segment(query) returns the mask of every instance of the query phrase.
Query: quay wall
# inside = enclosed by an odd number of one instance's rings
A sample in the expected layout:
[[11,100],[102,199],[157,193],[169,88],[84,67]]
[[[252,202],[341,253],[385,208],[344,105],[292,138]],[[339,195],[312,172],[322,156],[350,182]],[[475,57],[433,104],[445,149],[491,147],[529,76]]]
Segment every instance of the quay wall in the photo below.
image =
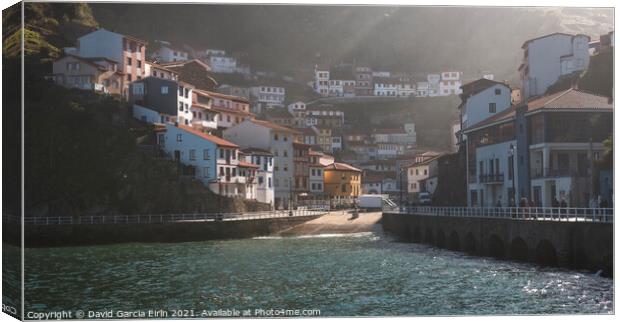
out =
[[515,220],[500,218],[481,218],[389,213],[383,213],[381,222],[384,230],[402,241],[428,244],[477,256],[485,256],[518,261],[534,262],[543,265],[565,267],[575,269],[585,269],[595,272],[602,270],[603,276],[613,276],[613,224],[592,222],[569,222],[526,220]]
[[[320,217],[321,215],[283,217],[260,219],[221,221],[189,221],[161,223],[113,224],[76,224],[54,225],[40,225],[26,224],[24,231],[24,242],[26,247],[46,247],[107,244],[135,242],[186,242],[225,239],[247,238],[270,235]],[[4,240],[10,243],[19,245],[20,224],[3,223]]]

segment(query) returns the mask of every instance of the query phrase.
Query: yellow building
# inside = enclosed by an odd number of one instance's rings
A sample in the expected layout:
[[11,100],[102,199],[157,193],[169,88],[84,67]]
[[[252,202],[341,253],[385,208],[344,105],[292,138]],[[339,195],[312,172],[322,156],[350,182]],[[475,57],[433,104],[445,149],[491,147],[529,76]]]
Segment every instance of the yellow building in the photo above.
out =
[[361,183],[362,171],[347,164],[334,162],[324,168],[324,193],[336,202],[345,204],[352,203],[361,193]]

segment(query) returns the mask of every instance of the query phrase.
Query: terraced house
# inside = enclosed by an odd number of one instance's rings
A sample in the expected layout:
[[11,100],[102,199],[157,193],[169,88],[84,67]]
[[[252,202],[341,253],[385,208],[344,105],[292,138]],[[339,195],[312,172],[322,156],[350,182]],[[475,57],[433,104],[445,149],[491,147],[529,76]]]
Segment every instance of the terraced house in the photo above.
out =
[[121,84],[122,88],[121,92],[124,98],[128,96],[128,87],[130,82],[142,79],[145,75],[144,67],[147,42],[143,40],[130,36],[117,33],[100,28],[78,38],[76,47],[72,47],[64,48],[65,53],[87,58],[104,57],[117,63],[120,71],[125,74],[124,82]]

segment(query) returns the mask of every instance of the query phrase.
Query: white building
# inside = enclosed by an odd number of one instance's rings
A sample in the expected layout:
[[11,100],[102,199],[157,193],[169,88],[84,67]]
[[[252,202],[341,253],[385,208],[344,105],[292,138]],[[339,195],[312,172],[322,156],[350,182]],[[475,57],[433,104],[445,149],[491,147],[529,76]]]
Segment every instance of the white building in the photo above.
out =
[[211,66],[213,73],[237,73],[237,61],[234,57],[215,55],[211,55],[208,59],[209,65]]
[[416,87],[416,96],[419,97],[425,97],[429,96],[429,83],[427,82],[417,82]]
[[153,62],[145,61],[144,66],[144,73],[145,77],[150,76],[165,79],[178,80],[178,73],[172,70]]
[[257,107],[256,110],[260,111],[264,108],[280,107],[284,107],[285,95],[285,90],[283,87],[267,86],[256,86],[250,88],[250,92],[251,100],[256,103]]
[[511,99],[512,92],[510,87],[504,83],[482,78],[462,86],[462,102],[459,107],[462,126],[460,127],[464,129],[485,119],[502,112],[511,106]]
[[256,190],[256,200],[259,202],[270,204],[273,208],[274,204],[273,169],[273,154],[266,150],[251,147],[242,150],[241,152],[245,155],[245,161],[254,164],[258,166],[256,178],[257,183]]
[[398,96],[398,93],[400,81],[397,79],[385,77],[374,77],[373,82],[374,80],[374,87],[373,96],[390,96],[394,97]]
[[293,115],[294,119],[294,123],[295,127],[306,127],[306,118],[307,114],[306,105],[304,102],[300,101],[295,101],[297,102],[290,103],[287,107],[288,110],[291,115]]
[[398,85],[397,92],[397,96],[402,97],[408,97],[415,96],[416,92],[416,87],[415,83],[408,81],[400,81]]
[[275,197],[274,204],[276,208],[287,208],[291,195],[291,185],[294,169],[293,158],[294,154],[293,147],[294,136],[302,133],[292,129],[269,122],[258,120],[247,120],[225,130],[223,134],[225,139],[232,141],[244,148],[252,147],[267,150],[273,154],[274,160],[274,169],[273,167]]
[[314,76],[314,91],[322,96],[329,96],[329,85],[330,73],[329,69],[323,66],[315,65]]
[[589,64],[589,47],[590,37],[586,35],[580,34],[574,35],[562,33],[555,33],[528,40],[522,45],[523,53],[522,63],[518,69],[520,74],[522,94],[525,100],[531,97],[545,94],[546,90],[560,78],[560,76],[570,74],[576,71],[585,70]]
[[174,47],[171,43],[166,41],[156,40],[155,43],[159,46],[156,51],[152,54],[152,58],[160,62],[164,63],[178,61],[183,61],[188,60],[189,55],[187,51]]
[[441,75],[439,74],[428,74],[427,76],[428,88],[428,96],[432,97],[439,96],[440,89]]
[[417,192],[418,193],[422,191],[427,191],[426,188],[421,185],[422,181],[429,178],[432,173],[436,173],[438,164],[437,160],[441,156],[438,155],[431,158],[428,158],[422,161],[413,163],[405,167],[407,170],[407,189],[408,193],[417,196]]
[[457,95],[461,94],[461,89],[462,84],[461,79],[461,72],[453,71],[448,72],[441,72],[441,80],[439,84],[439,96]]

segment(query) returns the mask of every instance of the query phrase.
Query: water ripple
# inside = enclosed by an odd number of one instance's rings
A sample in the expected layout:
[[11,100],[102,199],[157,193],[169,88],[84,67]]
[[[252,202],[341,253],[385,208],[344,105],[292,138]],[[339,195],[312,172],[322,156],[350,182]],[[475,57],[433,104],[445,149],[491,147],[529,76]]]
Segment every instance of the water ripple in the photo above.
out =
[[129,244],[105,246],[34,249],[26,249],[26,310],[84,310],[164,308],[173,309],[281,308],[296,309],[320,309],[323,316],[346,315],[424,315],[613,313],[613,281],[592,274],[467,256],[422,245],[399,243],[379,234],[322,236],[310,238],[266,238],[170,244]]

